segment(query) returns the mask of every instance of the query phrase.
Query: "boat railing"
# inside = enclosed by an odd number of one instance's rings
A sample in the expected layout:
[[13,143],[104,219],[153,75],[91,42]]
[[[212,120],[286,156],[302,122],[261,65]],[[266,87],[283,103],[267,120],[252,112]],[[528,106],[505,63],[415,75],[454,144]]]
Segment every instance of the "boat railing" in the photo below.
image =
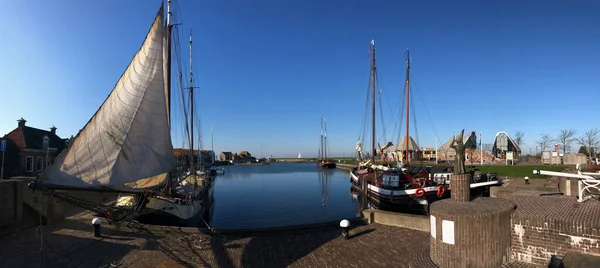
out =
[[[473,183],[487,182],[496,181],[498,180],[497,174],[495,173],[490,172],[486,173],[478,172],[474,172],[471,176],[470,180],[472,184]],[[435,181],[439,184],[450,184],[453,173],[451,172],[440,172],[431,174],[429,175],[432,177],[433,181]]]
[[555,177],[573,178],[578,179],[578,193],[577,202],[583,202],[591,198],[599,199],[597,198],[600,197],[600,179],[597,178],[600,177],[600,173],[578,171],[578,174],[571,173],[540,170],[534,170],[532,174],[540,175],[557,176]]

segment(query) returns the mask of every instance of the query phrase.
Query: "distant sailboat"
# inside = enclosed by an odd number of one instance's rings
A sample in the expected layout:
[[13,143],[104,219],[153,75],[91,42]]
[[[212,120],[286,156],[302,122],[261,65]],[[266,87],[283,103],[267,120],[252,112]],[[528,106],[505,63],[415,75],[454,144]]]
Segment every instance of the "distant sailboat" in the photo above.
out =
[[326,124],[327,120],[322,115],[321,117],[321,136],[320,141],[319,158],[317,162],[317,166],[323,168],[327,168],[331,169],[336,168],[336,164],[328,158],[327,136]]
[[299,159],[303,158],[302,157],[301,153],[299,153],[298,158]]

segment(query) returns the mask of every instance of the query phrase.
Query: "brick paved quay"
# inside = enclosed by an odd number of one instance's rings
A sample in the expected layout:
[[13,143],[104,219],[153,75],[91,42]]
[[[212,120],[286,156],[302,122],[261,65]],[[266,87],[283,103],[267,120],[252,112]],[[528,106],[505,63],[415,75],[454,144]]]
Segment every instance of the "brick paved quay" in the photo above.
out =
[[[44,254],[46,267],[222,267],[408,267],[411,246],[430,239],[428,233],[402,228],[374,224],[357,226],[351,230],[351,239],[346,241],[341,237],[337,226],[325,227],[303,231],[291,231],[253,235],[207,235],[194,228],[184,228],[146,225],[138,228],[120,227],[103,225],[103,238],[94,238],[91,233],[90,215],[80,215],[68,218],[64,223],[44,227]],[[33,228],[24,230],[17,234],[0,238],[0,259],[3,267],[40,267],[40,242]]]

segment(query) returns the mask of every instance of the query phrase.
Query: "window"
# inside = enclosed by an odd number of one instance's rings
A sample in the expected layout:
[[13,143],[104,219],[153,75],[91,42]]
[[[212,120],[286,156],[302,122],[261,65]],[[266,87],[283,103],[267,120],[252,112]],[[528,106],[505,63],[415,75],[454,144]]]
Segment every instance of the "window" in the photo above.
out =
[[39,157],[39,156],[35,159],[37,160],[36,163],[36,167],[37,171],[43,171],[44,168],[43,157]]
[[27,156],[26,159],[26,172],[32,172],[33,170],[33,157],[31,156]]

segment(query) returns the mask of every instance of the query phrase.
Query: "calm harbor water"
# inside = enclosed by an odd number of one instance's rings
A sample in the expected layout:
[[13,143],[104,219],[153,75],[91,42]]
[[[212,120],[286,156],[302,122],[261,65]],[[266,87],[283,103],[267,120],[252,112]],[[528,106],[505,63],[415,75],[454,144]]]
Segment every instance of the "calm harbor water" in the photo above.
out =
[[269,165],[235,166],[225,166],[225,175],[216,177],[214,192],[214,203],[210,220],[211,226],[218,229],[243,228],[263,228],[317,223],[350,219],[357,217],[357,200],[352,198],[348,172],[336,169],[330,170],[319,169],[314,163],[274,163]]

